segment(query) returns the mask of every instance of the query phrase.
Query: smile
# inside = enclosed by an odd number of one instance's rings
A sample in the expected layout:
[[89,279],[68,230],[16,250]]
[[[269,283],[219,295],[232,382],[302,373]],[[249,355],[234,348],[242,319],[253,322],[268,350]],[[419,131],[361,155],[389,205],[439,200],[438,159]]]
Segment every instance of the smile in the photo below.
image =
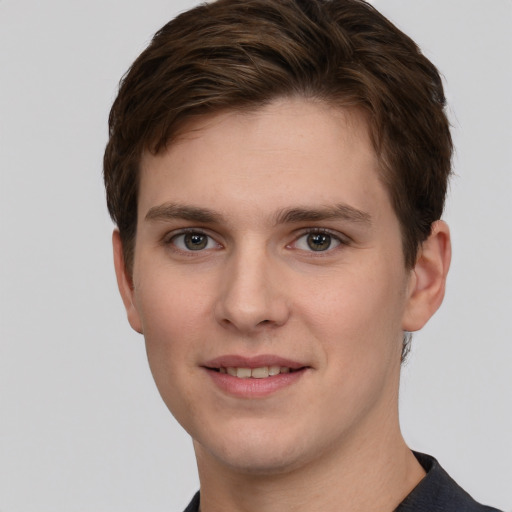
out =
[[257,356],[247,357],[239,355],[224,355],[208,361],[201,365],[217,388],[224,394],[244,399],[260,399],[271,396],[280,391],[295,385],[311,372],[312,367],[301,362],[295,361],[275,355],[263,354]]
[[222,374],[227,374],[231,376],[243,379],[251,378],[256,379],[263,379],[282,374],[287,374],[297,370],[284,366],[263,366],[258,368],[238,367],[221,367],[215,371],[217,371]]

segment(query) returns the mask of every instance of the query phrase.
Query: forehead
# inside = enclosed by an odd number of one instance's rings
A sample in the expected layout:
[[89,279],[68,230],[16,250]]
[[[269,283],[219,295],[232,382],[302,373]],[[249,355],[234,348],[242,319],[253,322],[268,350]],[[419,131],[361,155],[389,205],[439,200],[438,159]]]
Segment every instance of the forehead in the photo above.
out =
[[303,206],[340,203],[351,204],[359,209],[368,208],[383,191],[378,175],[379,164],[371,143],[364,114],[354,109],[335,108],[324,103],[299,99],[282,99],[260,108],[246,112],[224,112],[202,118],[188,123],[174,142],[164,151],[156,155],[145,153],[142,157],[139,196],[139,218],[144,216],[150,208],[169,201],[208,204],[222,210],[243,206],[247,212],[280,207],[292,207],[299,203]]

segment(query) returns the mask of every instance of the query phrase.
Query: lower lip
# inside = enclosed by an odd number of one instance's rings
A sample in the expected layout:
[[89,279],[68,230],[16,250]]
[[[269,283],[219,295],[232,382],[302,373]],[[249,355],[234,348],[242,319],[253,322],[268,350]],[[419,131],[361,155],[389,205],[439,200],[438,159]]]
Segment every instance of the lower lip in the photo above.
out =
[[308,370],[306,368],[288,373],[280,374],[261,379],[253,378],[240,378],[205,368],[213,381],[221,390],[228,394],[241,398],[262,398],[273,394],[297,382],[304,374]]

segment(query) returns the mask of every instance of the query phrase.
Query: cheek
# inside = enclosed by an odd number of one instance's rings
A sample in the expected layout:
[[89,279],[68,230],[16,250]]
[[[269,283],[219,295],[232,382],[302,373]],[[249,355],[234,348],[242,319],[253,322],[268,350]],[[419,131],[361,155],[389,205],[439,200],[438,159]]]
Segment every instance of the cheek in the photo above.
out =
[[368,365],[378,361],[387,353],[393,356],[399,351],[402,337],[401,324],[404,307],[405,287],[403,276],[395,269],[387,267],[378,261],[371,265],[365,265],[347,272],[340,272],[314,287],[308,287],[308,292],[303,295],[300,315],[306,321],[318,340],[325,346],[327,357],[331,354],[336,354],[347,367],[361,364]]
[[150,369],[157,388],[166,406],[179,423],[186,428],[197,414],[197,401],[196,376],[194,372],[197,353],[197,340],[201,339],[199,329],[198,318],[192,314],[195,310],[186,298],[170,297],[166,296],[165,300],[157,301],[152,308],[150,301],[146,302],[143,314],[143,325],[146,351]]
[[189,273],[184,274],[165,264],[156,265],[148,262],[143,267],[151,270],[140,274],[141,278],[136,284],[135,296],[137,307],[140,313],[145,336],[159,343],[173,344],[185,335],[192,335],[201,326],[201,319],[205,317],[205,312],[211,309],[209,305],[209,299],[205,291],[210,288],[204,279]]
[[205,324],[210,316],[211,308],[205,294],[201,292],[201,285],[192,281],[172,277],[160,270],[156,270],[150,275],[146,274],[143,281],[139,282],[135,294],[136,304],[141,317],[148,359],[155,381],[166,404],[172,399],[170,395],[195,367],[197,363],[198,348],[205,340]]
[[309,318],[309,329],[322,346],[323,360],[328,382],[320,396],[324,407],[331,409],[332,416],[340,423],[346,420],[347,410],[354,411],[355,418],[363,415],[384,397],[395,392],[399,374],[402,337],[401,322],[403,303],[403,291],[397,284],[396,276],[389,279],[373,279],[371,275],[382,275],[376,270],[374,274],[367,270],[364,275],[350,276],[344,275],[344,279],[332,284],[330,291],[313,295],[313,300],[316,304],[313,312],[310,301],[309,316],[306,310],[303,317]]

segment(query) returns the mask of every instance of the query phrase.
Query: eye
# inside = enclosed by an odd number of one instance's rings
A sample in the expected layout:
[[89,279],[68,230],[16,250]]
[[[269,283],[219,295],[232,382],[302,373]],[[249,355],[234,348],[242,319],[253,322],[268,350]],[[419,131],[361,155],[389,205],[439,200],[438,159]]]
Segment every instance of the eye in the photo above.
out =
[[293,246],[297,249],[305,251],[324,252],[338,247],[342,243],[339,238],[327,232],[321,231],[313,231],[303,235],[296,240]]
[[173,236],[170,240],[170,243],[180,250],[185,252],[194,251],[199,251],[216,248],[219,246],[211,237],[199,231],[190,231]]

